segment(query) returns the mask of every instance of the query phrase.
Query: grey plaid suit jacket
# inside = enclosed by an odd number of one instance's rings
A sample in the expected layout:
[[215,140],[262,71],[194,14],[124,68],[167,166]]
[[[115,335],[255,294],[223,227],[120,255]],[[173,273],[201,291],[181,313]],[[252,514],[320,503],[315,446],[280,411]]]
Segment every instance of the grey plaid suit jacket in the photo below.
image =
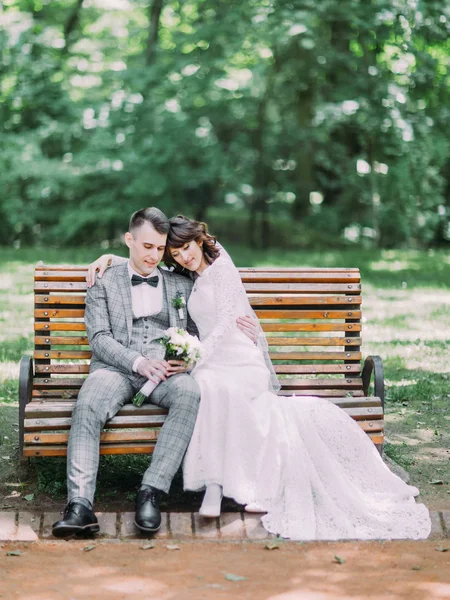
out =
[[[135,361],[141,354],[129,347],[132,330],[132,322],[133,318],[130,279],[126,262],[106,270],[102,278],[97,280],[95,285],[88,289],[86,299],[85,321],[88,339],[93,353],[90,371],[92,372],[100,368],[112,368],[128,375],[134,374],[132,368]],[[170,326],[185,328],[190,334],[198,335],[197,327],[185,309],[184,318],[180,319],[178,309],[174,308],[171,301],[179,292],[187,301],[191,292],[193,283],[189,278],[158,267],[159,275],[163,278],[165,296],[163,300],[168,306],[169,310]]]

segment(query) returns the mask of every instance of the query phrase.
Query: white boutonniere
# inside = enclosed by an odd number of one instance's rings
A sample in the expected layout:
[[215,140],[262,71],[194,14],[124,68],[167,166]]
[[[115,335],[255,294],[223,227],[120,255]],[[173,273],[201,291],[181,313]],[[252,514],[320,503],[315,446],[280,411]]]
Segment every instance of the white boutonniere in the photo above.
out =
[[172,300],[171,302],[173,307],[177,309],[178,309],[178,314],[180,319],[184,319],[184,306],[186,306],[186,302],[184,297],[181,292],[178,291],[176,295]]

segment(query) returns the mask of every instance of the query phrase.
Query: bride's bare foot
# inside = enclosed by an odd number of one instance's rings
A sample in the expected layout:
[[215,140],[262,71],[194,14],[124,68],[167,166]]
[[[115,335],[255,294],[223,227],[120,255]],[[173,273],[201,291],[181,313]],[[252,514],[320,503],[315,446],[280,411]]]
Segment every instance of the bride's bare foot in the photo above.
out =
[[199,515],[203,517],[210,518],[215,518],[220,516],[221,508],[221,504],[223,495],[221,486],[217,484],[211,484],[207,486],[202,504],[199,510]]

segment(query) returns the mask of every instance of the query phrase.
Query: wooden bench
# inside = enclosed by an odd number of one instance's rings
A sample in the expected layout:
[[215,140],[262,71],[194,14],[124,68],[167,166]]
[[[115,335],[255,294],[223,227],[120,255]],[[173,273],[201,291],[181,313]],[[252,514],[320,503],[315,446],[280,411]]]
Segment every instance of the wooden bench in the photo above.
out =
[[[361,305],[362,301],[359,269],[273,268],[241,268],[240,273],[251,303],[262,324],[271,350],[271,356],[282,384],[279,394],[303,396],[312,395],[327,398],[347,412],[371,438],[381,452],[383,441],[384,384],[382,363],[380,357],[368,357],[361,370]],[[35,344],[33,357],[25,356],[21,359],[19,393],[20,452],[22,457],[51,456],[65,456],[72,410],[80,388],[89,371],[90,350],[84,324],[86,266],[38,265],[35,271],[34,293],[35,297],[34,316]],[[130,404],[121,409],[107,424],[101,436],[100,452],[104,454],[151,453],[167,411],[148,404],[138,408]],[[373,376],[375,393],[369,397],[369,386]]]

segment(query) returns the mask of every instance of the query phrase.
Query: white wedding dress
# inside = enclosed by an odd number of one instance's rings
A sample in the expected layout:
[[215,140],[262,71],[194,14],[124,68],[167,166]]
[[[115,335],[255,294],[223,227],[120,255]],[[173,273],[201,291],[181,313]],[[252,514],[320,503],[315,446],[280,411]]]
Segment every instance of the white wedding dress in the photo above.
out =
[[365,433],[344,411],[326,400],[315,397],[279,397],[270,392],[270,375],[261,351],[235,325],[236,316],[249,314],[250,309],[238,272],[226,252],[221,250],[221,256],[197,278],[188,302],[188,309],[198,328],[203,347],[203,359],[191,372],[201,388],[201,400],[195,428],[184,462],[184,488],[197,491],[212,483],[223,485],[223,494],[242,504],[254,503],[268,511],[261,519],[266,531],[295,540],[308,540],[426,538],[432,529],[427,507],[414,501],[419,489],[408,485],[390,471]]

